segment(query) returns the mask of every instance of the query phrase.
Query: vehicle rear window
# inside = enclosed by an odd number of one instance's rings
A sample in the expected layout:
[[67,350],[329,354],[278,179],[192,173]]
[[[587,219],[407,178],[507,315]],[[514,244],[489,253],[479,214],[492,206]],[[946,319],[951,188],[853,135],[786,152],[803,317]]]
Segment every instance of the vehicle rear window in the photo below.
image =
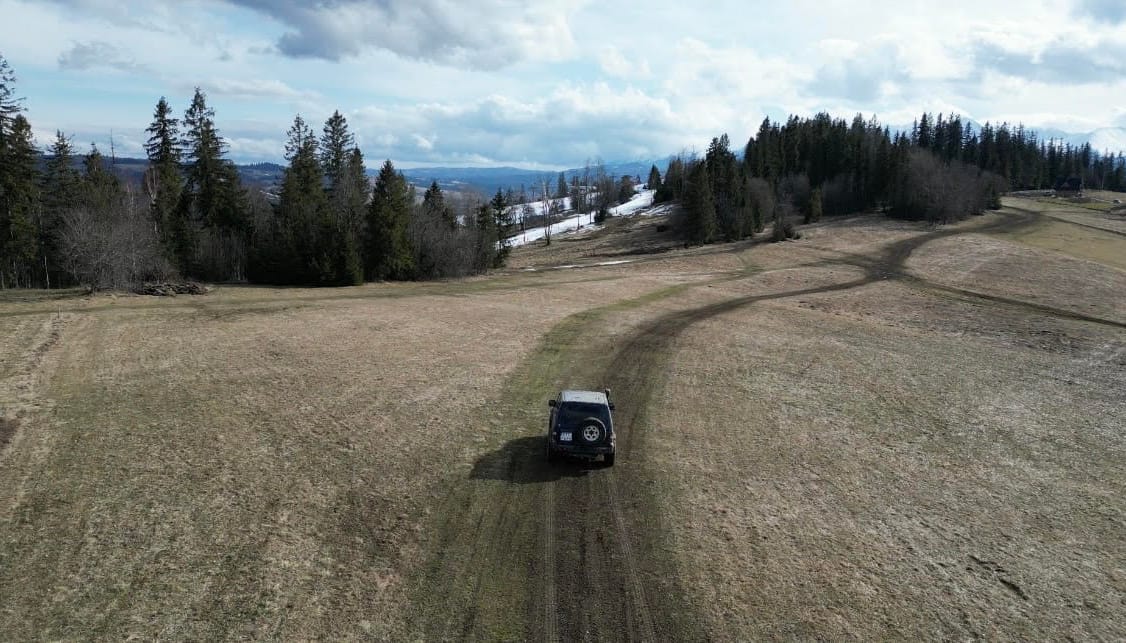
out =
[[600,404],[576,402],[567,402],[560,406],[559,410],[558,425],[570,427],[579,424],[583,420],[590,417],[595,417],[602,421],[605,425],[610,426],[610,421],[608,408],[604,405]]

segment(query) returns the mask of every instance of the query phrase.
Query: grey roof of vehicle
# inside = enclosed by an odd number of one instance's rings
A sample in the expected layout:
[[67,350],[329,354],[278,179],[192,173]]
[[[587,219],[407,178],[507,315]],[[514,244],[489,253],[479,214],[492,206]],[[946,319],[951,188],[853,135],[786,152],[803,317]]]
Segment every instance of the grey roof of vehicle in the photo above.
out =
[[606,404],[608,400],[604,392],[597,391],[566,390],[561,392],[560,397],[560,402],[575,402],[601,404]]

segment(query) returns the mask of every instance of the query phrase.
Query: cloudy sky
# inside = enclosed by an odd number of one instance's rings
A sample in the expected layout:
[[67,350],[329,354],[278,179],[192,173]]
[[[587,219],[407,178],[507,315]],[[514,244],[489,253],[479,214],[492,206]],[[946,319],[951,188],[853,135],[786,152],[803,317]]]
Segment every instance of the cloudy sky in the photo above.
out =
[[285,131],[297,112],[318,125],[337,108],[347,117],[371,166],[387,156],[401,165],[510,165],[545,168],[571,167],[597,155],[608,161],[658,157],[687,148],[703,148],[712,136],[725,132],[741,145],[763,119],[827,110],[841,116],[876,113],[883,123],[906,124],[923,110],[960,113],[980,121],[1008,121],[1078,132],[1126,124],[1126,0],[827,0],[671,2],[664,1],[505,0],[0,0],[0,53],[11,63],[41,145],[58,129],[105,148],[112,130],[119,154],[137,155],[156,100],[163,94],[181,114],[197,85],[205,90],[236,161],[281,160]]

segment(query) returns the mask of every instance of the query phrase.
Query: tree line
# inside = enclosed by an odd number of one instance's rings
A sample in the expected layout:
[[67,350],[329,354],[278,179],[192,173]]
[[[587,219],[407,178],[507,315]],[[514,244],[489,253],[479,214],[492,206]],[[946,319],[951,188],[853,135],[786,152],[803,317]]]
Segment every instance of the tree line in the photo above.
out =
[[[572,171],[570,177],[562,171],[552,180],[551,175],[545,175],[529,188],[526,184],[521,184],[518,190],[512,187],[504,191],[506,202],[510,207],[513,221],[519,230],[544,226],[548,233],[544,238],[547,244],[551,243],[550,225],[565,213],[581,215],[591,214],[594,223],[600,223],[610,216],[611,209],[630,200],[636,193],[640,178],[627,175],[617,176],[607,171],[602,159],[588,160],[582,169]],[[538,208],[534,207],[536,203],[543,204]]]
[[512,226],[510,205],[500,191],[492,200],[446,197],[436,182],[418,199],[414,187],[386,160],[372,185],[367,175],[362,154],[344,116],[336,112],[326,120],[319,137],[299,114],[288,131],[284,169],[277,199],[242,184],[204,92],[197,88],[181,119],[164,97],[157,102],[144,147],[149,164],[139,184],[122,181],[95,145],[80,160],[71,139],[59,131],[46,151],[38,150],[9,64],[0,56],[0,287],[45,287],[79,284],[92,288],[126,288],[141,282],[181,277],[206,280],[308,285],[352,285],[368,280],[410,280],[465,276],[502,266],[508,254],[507,238]]
[[663,177],[655,166],[650,170],[649,185],[656,189],[656,202],[680,201],[683,206],[683,229],[688,240],[695,243],[738,240],[761,231],[773,221],[775,238],[786,238],[792,231],[791,219],[800,215],[807,224],[823,216],[878,209],[894,217],[948,223],[999,206],[1001,195],[1013,189],[1049,189],[1067,178],[1081,177],[1090,188],[1125,189],[1123,156],[1099,155],[1088,145],[1075,147],[1056,141],[1037,140],[1036,134],[1020,126],[986,124],[978,131],[958,117],[923,115],[908,132],[894,133],[874,119],[857,115],[851,122],[822,113],[810,118],[792,116],[783,124],[766,119],[737,156],[726,134],[712,140],[703,156],[683,154],[671,158]]

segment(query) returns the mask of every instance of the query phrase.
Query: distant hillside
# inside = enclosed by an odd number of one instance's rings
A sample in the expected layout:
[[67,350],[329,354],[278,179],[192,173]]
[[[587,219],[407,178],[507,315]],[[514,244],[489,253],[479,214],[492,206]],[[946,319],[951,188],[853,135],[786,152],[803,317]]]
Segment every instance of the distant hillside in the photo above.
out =
[[[546,179],[554,189],[559,171],[528,170],[511,167],[437,167],[407,169],[401,171],[409,182],[424,190],[434,180],[446,191],[477,192],[486,195],[510,188],[518,191],[522,184],[529,189]],[[1035,130],[1040,138],[1059,140],[1076,147],[1089,142],[1095,152],[1115,154],[1126,153],[1126,127],[1100,128],[1089,133],[1077,134],[1046,128]],[[270,191],[279,184],[285,168],[278,163],[263,162],[237,165],[243,184]],[[646,178],[652,165],[656,165],[663,173],[667,167],[669,158],[604,163],[607,173],[618,177],[626,175]],[[147,159],[120,157],[114,163],[115,171],[125,179],[140,182],[148,165]],[[574,175],[582,175],[584,167],[563,170],[568,179]],[[911,131],[910,125],[901,127],[891,127],[893,131]],[[379,172],[377,168],[368,168],[368,176],[374,176]],[[81,169],[82,156],[75,159],[75,166]],[[980,131],[980,123],[970,121],[976,131]],[[737,155],[741,156],[741,144],[736,147]]]
[[[498,189],[506,190],[510,187],[518,190],[521,184],[530,188],[542,180],[547,180],[554,189],[558,175],[557,171],[526,170],[512,167],[470,168],[443,167],[439,168],[420,168],[401,170],[408,181],[423,189],[436,179],[444,191],[475,191],[484,194],[493,194]],[[269,190],[280,183],[285,167],[277,163],[264,162],[237,165],[243,184]],[[666,159],[662,160],[609,163],[605,164],[606,173],[616,176],[628,175],[646,177],[652,164],[656,164],[663,172],[668,163]],[[125,180],[140,182],[148,165],[148,160],[141,158],[118,157],[113,163],[115,172]],[[584,168],[573,168],[564,171],[569,179],[574,173],[581,176]],[[75,167],[81,170],[83,157],[79,156],[75,158]],[[374,176],[379,172],[377,168],[368,168],[369,176]]]
[[[525,170],[509,167],[485,168],[460,168],[438,167],[436,168],[420,168],[401,170],[410,183],[423,188],[436,181],[444,191],[476,191],[485,194],[493,194],[497,189],[518,188],[521,184],[530,187],[546,179],[554,187],[558,172]],[[369,170],[374,175],[378,170]]]
[[[412,183],[420,187],[425,187],[435,180],[443,190],[465,191],[470,190],[488,194],[495,193],[497,189],[513,188],[518,190],[521,184],[529,188],[546,179],[554,189],[559,172],[530,170],[508,167],[486,168],[468,168],[440,167],[438,168],[419,168],[403,170],[404,176]],[[624,175],[639,176],[644,180],[647,176],[652,165],[656,164],[663,172],[668,162],[667,158],[663,159],[608,163],[603,164],[607,173],[619,177]],[[582,175],[584,168],[572,168],[563,171],[569,180],[572,175]]]
[[[237,166],[242,181],[245,185],[268,189],[280,181],[285,167],[274,163],[256,163]],[[112,164],[115,173],[119,176],[128,181],[140,183],[148,166],[148,160],[142,158],[118,157],[112,160],[106,157],[106,162]],[[75,168],[81,170],[83,166],[84,156],[79,155],[74,158],[73,164]],[[50,157],[42,156],[41,163]]]

